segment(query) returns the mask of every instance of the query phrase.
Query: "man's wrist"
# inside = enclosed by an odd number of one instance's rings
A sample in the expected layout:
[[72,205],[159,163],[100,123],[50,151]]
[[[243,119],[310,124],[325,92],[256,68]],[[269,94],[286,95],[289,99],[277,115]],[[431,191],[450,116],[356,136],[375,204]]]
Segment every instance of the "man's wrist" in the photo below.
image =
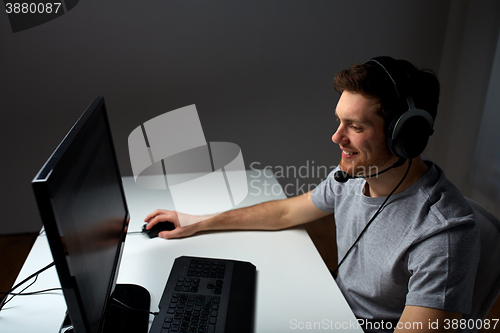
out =
[[194,230],[195,228],[195,233],[210,230],[210,223],[211,217],[208,218],[193,224]]

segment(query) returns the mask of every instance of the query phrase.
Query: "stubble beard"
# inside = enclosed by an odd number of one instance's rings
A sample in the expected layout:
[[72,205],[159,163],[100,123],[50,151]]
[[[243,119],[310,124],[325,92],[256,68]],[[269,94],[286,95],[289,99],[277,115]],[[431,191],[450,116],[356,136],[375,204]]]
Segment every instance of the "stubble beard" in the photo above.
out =
[[359,156],[355,161],[350,161],[343,158],[342,157],[339,165],[341,170],[346,172],[352,176],[367,176],[377,174],[381,169],[381,167],[385,166],[391,158],[390,154],[386,153],[383,153],[373,158],[367,158],[363,156]]

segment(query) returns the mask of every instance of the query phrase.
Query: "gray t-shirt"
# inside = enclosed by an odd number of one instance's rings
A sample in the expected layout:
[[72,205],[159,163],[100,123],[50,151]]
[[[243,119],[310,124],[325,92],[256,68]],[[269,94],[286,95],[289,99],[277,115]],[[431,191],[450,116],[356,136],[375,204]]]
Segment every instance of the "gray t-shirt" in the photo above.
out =
[[[356,317],[376,321],[392,322],[394,329],[406,305],[430,307],[467,314],[471,309],[472,293],[479,256],[479,231],[473,219],[473,211],[459,191],[445,176],[442,170],[430,161],[425,161],[430,168],[419,180],[406,190],[392,196],[341,266],[336,281]],[[345,183],[337,183],[332,176],[338,167],[313,191],[312,200],[316,207],[324,211],[334,212],[337,236],[338,256],[340,261],[366,224],[384,201],[384,197],[373,198],[362,194],[366,181],[362,179],[352,179]]]

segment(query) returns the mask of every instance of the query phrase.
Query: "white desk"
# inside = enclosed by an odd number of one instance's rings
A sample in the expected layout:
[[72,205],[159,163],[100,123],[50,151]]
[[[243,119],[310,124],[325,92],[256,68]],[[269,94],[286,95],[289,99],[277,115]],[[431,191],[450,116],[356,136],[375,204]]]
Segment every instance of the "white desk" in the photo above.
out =
[[[206,233],[185,239],[167,240],[158,238],[150,239],[144,234],[128,234],[126,240],[117,283],[130,283],[144,286],[151,293],[151,310],[155,312],[174,259],[183,255],[232,259],[252,262],[257,268],[257,284],[255,332],[287,332],[306,329],[309,324],[319,330],[344,327],[341,331],[363,332],[360,328],[354,328],[355,318],[304,228],[299,227],[281,231],[234,231]],[[48,294],[16,297],[0,311],[0,332],[14,333],[18,332],[57,333],[67,308],[61,291],[56,291]],[[157,208],[173,209],[169,192],[164,190],[148,190],[137,187],[130,176],[123,180],[131,217],[129,232],[141,230],[145,216]],[[248,171],[250,185],[248,197],[238,206],[245,206],[268,200],[284,198],[284,194],[278,194],[279,185],[270,174],[257,175],[255,171]],[[17,279],[17,283],[53,260],[45,236],[40,235],[35,243]],[[57,287],[59,283],[54,267],[40,275],[37,282],[25,292]],[[267,196],[263,186],[267,187]]]

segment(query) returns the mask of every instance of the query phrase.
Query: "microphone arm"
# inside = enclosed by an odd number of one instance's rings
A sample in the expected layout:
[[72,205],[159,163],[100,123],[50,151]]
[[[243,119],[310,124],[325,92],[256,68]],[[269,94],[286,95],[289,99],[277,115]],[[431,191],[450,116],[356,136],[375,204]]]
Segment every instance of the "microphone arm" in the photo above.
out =
[[345,182],[350,179],[359,178],[369,178],[380,175],[389,170],[400,166],[404,164],[406,160],[405,158],[398,158],[400,159],[391,166],[377,173],[365,176],[352,176],[347,173],[347,172],[340,170],[334,173],[334,179],[338,182],[344,183]]

